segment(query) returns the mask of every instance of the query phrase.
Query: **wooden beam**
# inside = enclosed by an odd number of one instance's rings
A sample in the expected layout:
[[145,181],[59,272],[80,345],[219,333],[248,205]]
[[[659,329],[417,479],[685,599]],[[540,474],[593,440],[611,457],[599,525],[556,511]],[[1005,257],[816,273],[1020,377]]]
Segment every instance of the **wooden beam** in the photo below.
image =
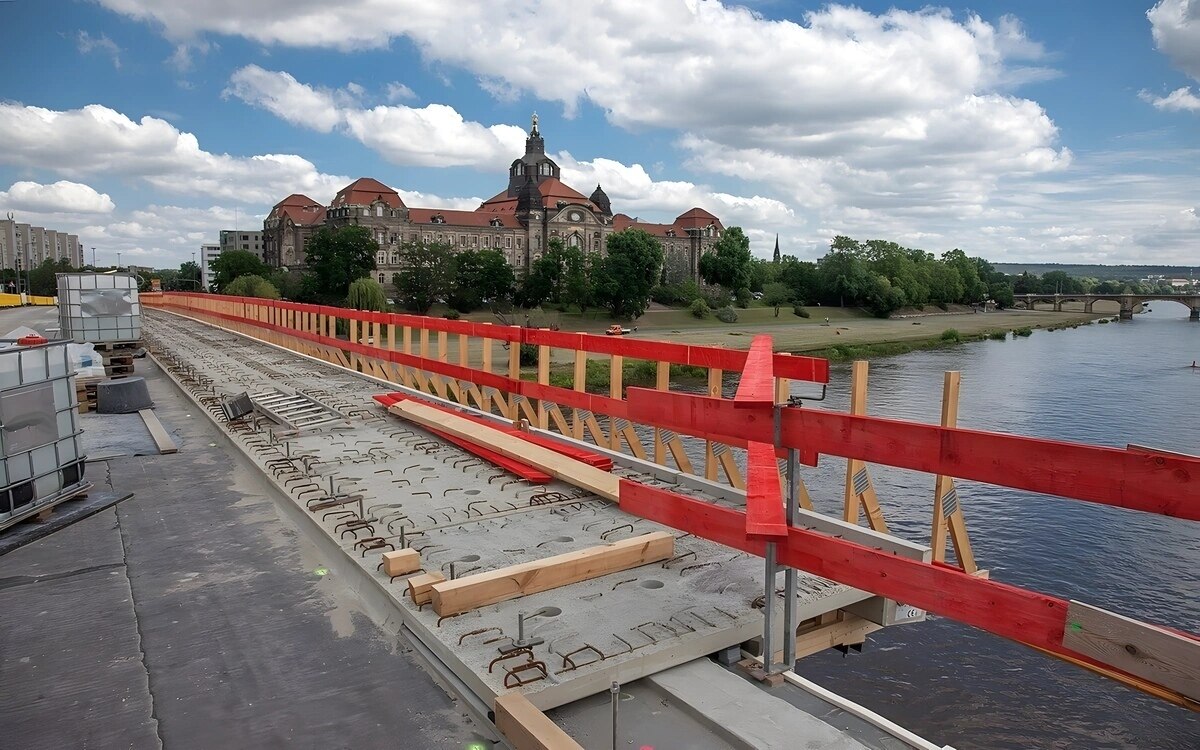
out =
[[[934,561],[945,561],[947,530],[952,538],[959,567],[969,573],[974,573],[978,568],[965,524],[965,518],[953,477],[938,475],[935,480],[933,523],[931,535],[931,544]],[[958,371],[946,371],[944,378],[941,424],[944,427],[956,428],[961,377]]]
[[734,399],[735,407],[744,407],[756,405],[773,404],[775,400],[774,379],[772,368],[772,338],[768,335],[756,335],[752,341]]
[[577,743],[563,730],[555,724],[541,711],[532,704],[522,693],[513,691],[497,696],[494,701],[495,724],[498,730],[515,750],[583,750],[582,746]]
[[[780,563],[953,619],[1076,662],[1097,666],[1097,671],[1134,687],[1153,686],[1155,695],[1170,694],[1172,702],[1196,707],[1197,699],[1163,684],[1161,674],[1135,675],[1099,656],[1106,649],[1094,648],[1095,656],[1078,652],[1066,644],[1069,601],[966,573],[950,566],[913,560],[807,529],[791,527],[787,541],[776,545]],[[744,514],[739,511],[627,480],[621,480],[621,510],[758,556],[764,556],[766,543],[744,537]],[[1195,649],[1200,643],[1192,634],[1180,633],[1186,650],[1173,651],[1162,645],[1161,633],[1171,631],[1130,621],[1141,628],[1133,648],[1147,648],[1149,654],[1177,654],[1166,659],[1174,664],[1172,681],[1196,674]]]
[[[903,420],[864,416],[807,408],[784,409],[782,447],[846,457],[881,464],[1192,520],[1200,520],[1200,458],[1146,449],[1121,449],[956,428],[949,428]],[[687,434],[701,434],[707,439],[769,441],[773,431],[773,417],[768,407],[735,409],[729,400],[632,387],[627,390],[630,417],[642,423],[659,425]]]
[[422,605],[430,602],[432,597],[432,586],[437,583],[444,581],[445,577],[439,572],[435,571],[410,577],[407,581],[409,594],[415,604]]
[[[797,660],[837,646],[863,644],[867,636],[883,627],[849,613],[839,613],[840,619],[831,623],[816,622],[808,627],[801,627],[795,638],[795,653]],[[776,653],[773,662],[780,663],[783,659],[783,649]]]
[[[872,529],[886,533],[888,528],[878,501],[868,467],[862,460],[849,459],[847,463],[844,503],[844,520],[858,524],[860,507],[865,513]],[[850,414],[865,415],[867,406],[869,370],[869,362],[862,360],[853,362],[850,404]]]
[[526,464],[606,499],[617,501],[619,491],[618,478],[610,473],[495,429],[414,401],[403,401],[389,407],[389,411],[420,424],[485,447],[507,457]]
[[652,563],[669,559],[674,553],[674,536],[668,532],[653,532],[607,545],[602,545],[438,583],[431,588],[434,610],[443,617],[473,610],[481,607]]
[[412,573],[421,568],[420,553],[413,549],[403,549],[386,552],[382,554],[382,567],[384,574],[393,577]]
[[155,443],[157,449],[160,454],[172,454],[177,452],[177,447],[173,440],[163,426],[155,413],[150,409],[142,409],[138,412]]
[[1068,605],[1067,624],[1062,644],[1069,649],[1099,662],[1160,685],[1200,702],[1200,641],[1193,638],[1072,600]]

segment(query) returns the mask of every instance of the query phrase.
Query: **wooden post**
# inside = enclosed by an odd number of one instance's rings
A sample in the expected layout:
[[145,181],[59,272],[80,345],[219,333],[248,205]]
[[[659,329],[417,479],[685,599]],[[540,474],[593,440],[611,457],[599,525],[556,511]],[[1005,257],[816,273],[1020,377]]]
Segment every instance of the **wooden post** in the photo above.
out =
[[[656,369],[656,390],[663,391],[669,390],[670,372],[670,362],[658,361]],[[662,430],[658,427],[654,427],[654,462],[661,465],[665,465],[666,461],[666,446],[662,436]]]
[[[551,347],[544,345],[538,345],[537,380],[539,385],[549,385],[550,364],[551,356]],[[544,400],[539,398],[536,412],[537,420],[537,427],[544,430],[548,428],[549,424],[548,412]]]
[[[481,341],[481,354],[482,360],[481,367],[484,372],[492,374],[492,357],[494,340],[485,336]],[[489,413],[491,412],[492,399],[490,389],[486,386],[481,388],[482,395],[480,405],[482,410]]]
[[[975,573],[978,569],[965,525],[965,520],[953,477],[937,474],[935,485],[932,532],[931,536],[932,560],[940,562],[945,562],[947,529],[953,541],[956,557],[963,570],[968,573]],[[944,379],[941,421],[943,427],[956,427],[961,376],[958,371],[946,371]]]
[[[881,510],[866,463],[857,459],[849,459],[847,465],[844,502],[844,520],[850,523],[858,524],[860,506],[866,513],[869,525],[874,530],[886,533],[888,529]],[[851,391],[850,414],[857,415],[866,415],[869,367],[868,361],[859,360],[853,363]]]
[[[623,355],[610,355],[610,397],[616,399],[623,399]],[[616,417],[609,415],[610,447],[615,450],[621,450],[621,436]]]
[[[717,481],[718,475],[717,458],[714,451],[714,443],[710,440],[705,440],[705,459],[704,474],[705,478],[711,481]],[[722,370],[710,368],[708,372],[707,397],[719,399],[722,395]]]
[[[586,374],[587,352],[578,348],[574,353],[573,383],[573,390],[577,392],[586,392]],[[583,410],[573,408],[572,435],[575,439],[584,439],[584,421]]]
[[[508,376],[510,380],[517,382],[520,380],[520,354],[521,344],[519,339],[510,342],[509,349]],[[519,403],[520,395],[514,392],[509,394],[509,416],[515,426],[519,426],[520,418],[520,414]]]

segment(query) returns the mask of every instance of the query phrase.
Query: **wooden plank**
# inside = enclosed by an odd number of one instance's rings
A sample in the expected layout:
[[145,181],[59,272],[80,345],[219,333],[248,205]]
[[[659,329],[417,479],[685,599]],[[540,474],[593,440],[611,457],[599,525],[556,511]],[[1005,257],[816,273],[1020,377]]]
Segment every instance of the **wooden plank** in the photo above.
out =
[[774,540],[787,537],[787,528],[779,474],[773,447],[764,443],[750,442],[747,453],[746,520],[745,530],[748,537]]
[[[792,527],[787,540],[776,545],[780,564],[792,567],[953,619],[1073,661],[1101,667],[1096,671],[1142,689],[1145,682],[1158,686],[1155,676],[1133,675],[1094,656],[1079,653],[1065,644],[1069,601],[963,572],[955,567],[909,559],[814,531]],[[762,557],[767,543],[744,537],[744,513],[634,482],[622,480],[620,506],[626,512]],[[1194,707],[1198,701],[1171,688],[1155,688],[1169,691],[1169,701]],[[1195,675],[1194,650],[1189,646],[1180,673]],[[1162,646],[1145,646],[1153,653],[1162,653]],[[1156,635],[1139,642],[1146,645],[1160,636]],[[1195,642],[1195,635],[1180,635]]]
[[577,743],[563,730],[555,724],[541,711],[530,702],[522,693],[513,691],[497,696],[494,701],[495,724],[498,730],[515,750],[583,750],[582,746]]
[[772,369],[772,357],[773,341],[770,335],[757,335],[753,338],[734,398],[735,406],[748,406],[774,403],[775,399],[774,377]]
[[[867,636],[883,627],[849,613],[840,613],[841,619],[831,623],[817,623],[807,628],[801,628],[795,638],[795,657],[800,659],[840,645],[864,644]],[[776,653],[773,662],[780,663],[783,659],[783,649]]]
[[439,572],[435,571],[410,577],[407,581],[408,587],[408,592],[414,603],[418,605],[429,603],[432,597],[432,588],[434,584],[444,581],[445,577]]
[[393,577],[415,572],[421,568],[420,553],[413,549],[404,549],[400,550],[389,551],[382,554],[382,567],[384,574]]
[[173,440],[163,426],[158,418],[151,409],[142,409],[138,412],[153,439],[160,454],[172,454],[177,452],[177,447]]
[[[782,446],[876,463],[1191,520],[1200,520],[1200,458],[1144,449],[1121,449],[926,424],[904,420],[864,416],[807,408],[784,409]],[[701,434],[735,443],[740,440],[770,441],[773,431],[773,418],[768,407],[735,409],[729,400],[632,387],[626,391],[631,417],[641,423],[659,425],[687,434]]]
[[428,427],[443,431],[451,435],[486,447],[510,458],[524,463],[571,484],[585,489],[601,497],[614,501],[618,499],[618,477],[554,451],[453,414],[446,413],[414,401],[405,401],[389,406],[389,411]]
[[1179,693],[1195,701],[1200,701],[1200,640],[1072,600],[1068,605],[1067,624],[1062,645],[1073,651]]
[[674,536],[668,532],[653,532],[607,545],[602,545],[438,583],[432,587],[433,606],[438,615],[443,617],[473,610],[481,607],[548,590],[640,566],[669,559],[674,553]]

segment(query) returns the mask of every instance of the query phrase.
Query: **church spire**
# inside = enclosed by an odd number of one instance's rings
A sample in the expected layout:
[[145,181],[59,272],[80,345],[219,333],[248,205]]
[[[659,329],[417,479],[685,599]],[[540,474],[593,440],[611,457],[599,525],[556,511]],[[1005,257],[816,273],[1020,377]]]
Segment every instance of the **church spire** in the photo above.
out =
[[779,242],[779,237],[778,232],[775,239],[775,243],[773,256],[773,260],[775,263],[779,263],[781,259],[780,249]]

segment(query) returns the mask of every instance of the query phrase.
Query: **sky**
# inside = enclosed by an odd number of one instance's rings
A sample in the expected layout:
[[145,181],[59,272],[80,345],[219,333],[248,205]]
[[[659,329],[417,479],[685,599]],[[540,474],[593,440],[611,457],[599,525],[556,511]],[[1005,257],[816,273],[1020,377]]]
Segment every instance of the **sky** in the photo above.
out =
[[397,189],[408,206],[470,209],[505,188],[508,163],[521,154],[533,112],[565,182],[586,194],[602,183],[616,212],[662,222],[698,205],[746,231],[756,256],[769,257],[777,234],[784,254],[818,259],[835,235],[890,240],[936,253],[956,248],[999,262],[1200,264],[1200,0],[973,0],[968,4],[862,2],[850,5],[770,0],[737,4],[705,0],[615,0],[585,3],[478,0],[0,0],[0,215],[77,234],[99,261],[173,268],[229,228],[258,228],[274,203],[297,191],[325,203],[354,178],[372,176]]

